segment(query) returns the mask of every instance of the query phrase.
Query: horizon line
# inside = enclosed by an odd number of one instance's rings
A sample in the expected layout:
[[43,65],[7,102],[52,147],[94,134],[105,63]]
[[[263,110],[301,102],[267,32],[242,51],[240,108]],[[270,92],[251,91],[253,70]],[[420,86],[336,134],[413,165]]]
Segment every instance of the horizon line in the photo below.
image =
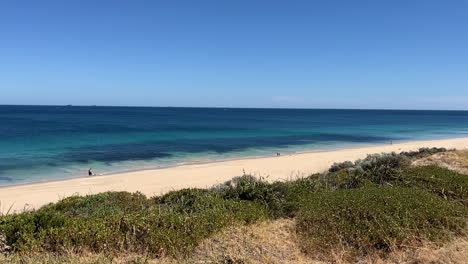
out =
[[120,105],[84,105],[62,104],[0,104],[0,106],[41,106],[48,107],[46,106],[59,107],[111,107],[134,108],[184,108],[207,109],[265,109],[300,110],[363,110],[386,111],[468,111],[468,109],[416,109],[394,108],[331,108],[312,108],[296,107],[298,108],[290,107],[236,107],[228,106],[230,107],[214,106],[140,106],[130,105],[126,106]]
[[37,106],[70,107],[108,107],[147,108],[187,108],[210,109],[268,109],[275,110],[273,109],[292,110],[361,110],[384,111],[459,111],[464,112],[468,111],[468,109],[419,109],[397,108],[331,108],[321,108],[289,107],[239,107],[225,106],[227,107],[219,106],[147,106],[125,105],[82,105],[62,104],[58,105],[52,104],[51,105],[47,104],[42,105],[40,104],[0,104],[0,106]]

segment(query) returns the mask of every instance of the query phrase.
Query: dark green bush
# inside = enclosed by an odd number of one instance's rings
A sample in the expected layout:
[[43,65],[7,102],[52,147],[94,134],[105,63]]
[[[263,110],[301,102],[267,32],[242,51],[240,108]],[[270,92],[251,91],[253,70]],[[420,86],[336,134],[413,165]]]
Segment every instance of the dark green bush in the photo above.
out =
[[284,193],[279,190],[276,185],[271,184],[261,179],[258,179],[249,175],[244,175],[244,176],[235,178],[218,187],[217,188],[221,196],[225,199],[233,199],[256,202],[262,205],[270,211],[273,215],[278,216],[282,214],[284,204],[286,202]]
[[434,147],[432,148],[420,148],[418,151],[402,152],[399,154],[406,156],[410,158],[420,158],[425,157],[438,153],[442,152],[446,152],[449,151],[445,148],[438,148]]
[[336,172],[338,172],[345,169],[354,168],[356,164],[350,161],[344,161],[346,162],[335,163],[330,167],[328,171],[331,173]]
[[468,214],[466,208],[450,202],[423,190],[395,187],[365,188],[313,194],[303,201],[303,206],[297,220],[297,232],[305,251],[312,254],[319,253],[326,255],[332,250],[340,248],[346,248],[350,254],[360,255],[378,252],[385,252],[397,248],[401,245],[414,244],[421,240],[442,241],[450,238],[452,234],[456,234],[465,230],[466,218]]
[[421,148],[417,151],[403,152],[399,154],[393,152],[389,153],[376,154],[368,155],[365,159],[361,159],[354,162],[348,161],[333,164],[328,171],[327,176],[328,182],[326,181],[328,185],[333,186],[337,189],[342,189],[362,187],[362,185],[369,181],[376,184],[384,184],[399,180],[402,176],[403,169],[408,168],[410,164],[410,158],[419,158],[429,156],[436,153],[448,151],[444,148]]
[[356,161],[354,171],[350,170],[351,173],[359,175],[377,184],[382,184],[394,181],[400,177],[402,173],[402,169],[408,167],[410,163],[408,159],[404,156],[393,153],[386,153],[382,154],[376,154],[368,155],[365,159]]
[[363,173],[345,169],[337,172],[332,173],[328,173],[322,180],[323,184],[321,186],[323,190],[331,190],[350,189],[363,187],[366,183],[368,184],[372,182],[365,177]]
[[322,181],[326,188],[337,189],[343,189],[358,188],[371,183],[375,184],[384,185],[399,180],[402,176],[403,169],[409,167],[410,163],[409,159],[406,156],[394,153],[385,153],[381,154],[368,155],[365,159],[358,160],[353,163],[348,161],[334,164],[332,166],[322,179]]
[[217,197],[217,193],[213,190],[203,189],[190,188],[188,189],[184,189],[177,191],[172,191],[162,196],[152,198],[157,204],[162,206],[169,207],[174,211],[179,212],[191,213],[200,211],[201,210],[212,207],[214,205],[213,200]]
[[145,195],[138,192],[134,193],[124,192],[106,192],[98,194],[83,196],[74,196],[66,198],[54,204],[52,204],[42,208],[41,210],[48,210],[68,216],[73,217],[82,217],[105,216],[116,214],[124,213],[137,212],[153,208],[155,204],[152,200],[148,200]]
[[35,250],[39,248],[37,241],[39,235],[47,230],[62,227],[67,222],[67,218],[56,213],[45,210],[40,211],[18,214],[0,217],[0,232],[5,238],[7,245],[12,249],[17,249],[22,250],[27,248],[30,249]]
[[468,175],[461,174],[447,169],[434,166],[425,166],[423,167],[411,168],[404,171],[405,176],[401,184],[404,186],[421,188],[430,192],[437,194],[445,199],[455,201],[468,207]]
[[271,187],[276,194],[275,197],[281,197],[275,200],[275,206],[268,206],[273,212],[273,216],[278,217],[294,217],[300,206],[299,201],[303,196],[315,191],[321,190],[321,182],[317,181],[321,174],[315,174],[308,177],[300,178],[292,181],[276,182],[272,183]]

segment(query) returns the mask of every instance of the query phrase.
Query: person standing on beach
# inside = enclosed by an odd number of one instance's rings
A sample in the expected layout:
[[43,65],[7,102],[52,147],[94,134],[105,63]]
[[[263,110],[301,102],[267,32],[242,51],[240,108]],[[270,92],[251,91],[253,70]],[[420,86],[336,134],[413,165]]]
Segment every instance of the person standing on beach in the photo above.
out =
[[93,176],[93,173],[91,168],[89,168],[88,172],[88,176]]

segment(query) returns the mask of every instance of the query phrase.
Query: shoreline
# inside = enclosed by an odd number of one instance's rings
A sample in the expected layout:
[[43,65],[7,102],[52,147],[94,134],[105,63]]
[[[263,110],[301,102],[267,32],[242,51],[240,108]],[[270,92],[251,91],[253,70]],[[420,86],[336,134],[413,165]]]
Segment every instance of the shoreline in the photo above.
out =
[[[220,159],[207,160],[207,161],[184,162],[168,165],[164,165],[150,166],[142,168],[135,167],[135,168],[124,169],[116,171],[108,171],[91,176],[94,177],[108,176],[143,171],[149,171],[173,168],[176,168],[182,166],[199,165],[217,163],[240,160],[261,159],[263,158],[276,157],[273,152],[272,155],[262,155],[242,156]],[[345,143],[342,144],[349,144],[345,147],[338,147],[340,144],[333,145],[329,148],[321,148],[300,150],[300,151],[287,152],[280,155],[283,156],[324,152],[367,147],[385,146],[395,144],[415,142],[425,142],[456,139],[462,139],[466,137],[439,137],[441,138],[425,139],[420,139],[406,140],[404,139],[389,141],[394,143],[381,142],[381,143]],[[0,185],[0,189],[17,186],[30,185],[52,182],[56,182],[65,181],[82,178],[90,178],[90,176],[83,174],[75,175],[63,178],[54,178],[28,182],[22,182],[5,185]]]
[[0,186],[0,213],[12,213],[21,211],[25,209],[33,209],[69,196],[93,194],[108,191],[127,191],[132,192],[139,191],[148,196],[159,195],[168,191],[186,188],[206,188],[222,183],[236,176],[241,176],[243,172],[264,178],[270,181],[285,180],[306,176],[326,170],[332,163],[363,158],[368,154],[387,152],[396,152],[416,150],[422,147],[444,147],[448,149],[468,149],[468,138],[399,142],[390,144],[364,144],[360,146],[329,150],[314,150],[276,156],[258,157],[244,157],[224,160],[185,164],[167,167],[142,169],[133,170],[90,177],[80,177],[4,186]]
[[[0,191],[4,188],[19,186],[32,185],[53,182],[58,182],[71,180],[75,179],[108,176],[116,175],[139,172],[148,171],[155,171],[165,169],[175,168],[183,166],[213,164],[233,161],[252,160],[266,158],[275,158],[278,156],[270,155],[265,155],[263,156],[244,156],[228,158],[224,159],[195,162],[178,163],[174,165],[169,165],[153,166],[145,168],[139,168],[125,169],[120,171],[106,172],[100,173],[96,175],[91,176],[85,175],[78,175],[65,178],[46,179],[42,180],[29,182],[17,183],[6,185],[0,185]],[[304,154],[325,152],[341,150],[348,149],[357,149],[365,147],[373,147],[391,145],[388,143],[360,143],[358,144],[354,144],[348,147],[342,148],[337,147],[328,149],[324,148],[313,149],[283,154],[282,153],[280,157],[297,155]],[[401,143],[427,141],[442,140],[440,139],[435,139],[433,140],[423,140],[401,141],[395,141],[393,142]],[[450,139],[459,139],[457,138],[447,138]]]
[[[78,175],[65,178],[46,179],[42,180],[29,182],[17,183],[6,185],[0,185],[0,191],[4,188],[19,186],[41,184],[41,183],[56,182],[66,181],[75,179],[108,176],[116,175],[139,172],[144,171],[155,171],[165,169],[175,168],[183,166],[213,164],[227,162],[231,161],[252,160],[266,158],[275,158],[278,156],[270,155],[266,155],[262,156],[244,156],[221,159],[217,160],[213,160],[197,162],[188,162],[178,163],[174,165],[169,165],[153,166],[145,168],[141,168],[125,169],[120,171],[108,172],[99,173],[99,174],[91,176],[85,175]],[[330,149],[323,148],[304,150],[296,152],[281,154],[281,157],[301,154],[316,153],[340,150],[347,149],[354,149],[358,148],[367,147],[384,146],[390,144],[384,143],[361,143],[359,144],[353,144],[352,146],[343,148],[328,148]],[[417,142],[415,141],[394,141],[399,143],[412,142]],[[431,140],[420,140],[423,141],[433,141]],[[456,138],[449,138],[452,139],[458,139]]]
[[[198,165],[211,164],[218,163],[241,160],[249,160],[276,157],[274,152],[272,155],[263,155],[243,156],[220,159],[216,159],[197,162],[184,162],[171,165],[163,165],[151,166],[143,168],[134,168],[124,169],[117,171],[110,171],[97,174],[92,176],[93,177],[109,176],[144,171],[153,171],[164,169],[175,168],[183,166]],[[339,145],[332,145],[335,147],[327,148],[321,148],[304,150],[282,154],[280,156],[286,156],[302,154],[326,152],[347,149],[353,149],[365,147],[370,147],[390,145],[390,143],[356,143],[346,147],[336,147]],[[36,181],[15,183],[6,185],[0,185],[0,189],[17,186],[31,185],[44,183],[65,181],[82,178],[91,178],[90,176],[83,174],[62,178],[56,178],[40,180]],[[394,144],[403,143],[423,141],[430,141],[452,139],[460,139],[458,138],[441,138],[439,139],[408,140],[397,140],[393,141]]]

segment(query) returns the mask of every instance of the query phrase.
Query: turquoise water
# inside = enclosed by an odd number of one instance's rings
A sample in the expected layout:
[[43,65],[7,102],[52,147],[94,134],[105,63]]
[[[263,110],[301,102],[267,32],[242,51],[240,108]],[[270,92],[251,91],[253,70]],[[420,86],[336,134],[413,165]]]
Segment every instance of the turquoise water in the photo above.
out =
[[182,164],[256,156],[270,156],[277,152],[290,153],[311,150],[334,149],[363,145],[404,141],[464,137],[468,136],[468,111],[411,111],[389,110],[315,110],[293,109],[170,108],[118,107],[24,106],[0,106],[0,185],[7,185],[83,176],[91,166],[98,175],[129,170],[164,167]]

